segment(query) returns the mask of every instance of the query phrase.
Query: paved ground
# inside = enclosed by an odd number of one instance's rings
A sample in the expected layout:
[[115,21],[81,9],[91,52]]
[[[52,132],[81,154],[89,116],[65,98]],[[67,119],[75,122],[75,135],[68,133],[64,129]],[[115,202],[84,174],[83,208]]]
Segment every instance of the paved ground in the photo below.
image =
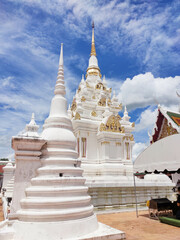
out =
[[[126,239],[129,240],[180,240],[180,228],[175,227],[164,224],[161,223],[155,220],[152,220],[148,218],[148,211],[140,211],[139,214],[139,218],[136,218],[136,216],[135,212],[128,212],[114,213],[102,214],[98,215],[98,220],[103,223],[111,226],[112,227],[119,229],[125,232],[126,234]],[[0,221],[4,220],[3,219],[2,209],[1,202],[1,198],[0,201]]]
[[136,218],[136,213],[134,212],[126,212],[118,213],[106,214],[98,215],[98,220],[103,223],[106,224],[123,231],[126,233],[126,239],[129,240],[180,240],[180,228],[161,223],[159,221],[155,220],[149,219],[148,215],[148,211],[140,211],[139,214],[139,218]]

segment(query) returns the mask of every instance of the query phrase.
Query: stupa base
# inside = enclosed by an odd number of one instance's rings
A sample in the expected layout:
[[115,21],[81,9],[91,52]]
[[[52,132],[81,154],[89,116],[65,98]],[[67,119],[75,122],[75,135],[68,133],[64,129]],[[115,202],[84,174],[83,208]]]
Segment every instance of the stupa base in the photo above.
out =
[[116,240],[125,239],[125,233],[119,230],[113,228],[107,225],[100,223],[98,223],[99,225],[98,229],[94,232],[90,234],[83,236],[80,238],[77,239],[79,240]]
[[[21,222],[16,220],[14,221],[10,221],[6,222],[6,226],[0,229],[0,239],[5,240],[39,240],[37,239],[50,240],[48,239],[55,240],[63,239],[70,240],[116,240],[125,239],[125,233],[119,230],[110,227],[104,224],[96,222],[97,226],[96,230],[91,232],[92,233],[84,234],[87,229],[92,230],[94,222],[90,222],[93,220],[92,217],[88,223],[88,225],[85,230],[85,225],[84,228],[81,221],[79,224],[73,226],[73,224],[69,225],[71,221],[67,224],[63,224],[66,222],[59,222],[59,224],[56,222],[37,223]],[[77,219],[76,222],[77,224]]]
[[13,240],[36,240],[40,239],[47,240],[52,239],[50,240],[69,239],[78,239],[82,236],[88,234],[97,230],[98,228],[98,224],[97,220],[96,215],[92,215],[92,216],[85,218],[74,220],[63,221],[55,222],[31,222],[17,221],[19,220],[14,221],[13,226],[15,232]]

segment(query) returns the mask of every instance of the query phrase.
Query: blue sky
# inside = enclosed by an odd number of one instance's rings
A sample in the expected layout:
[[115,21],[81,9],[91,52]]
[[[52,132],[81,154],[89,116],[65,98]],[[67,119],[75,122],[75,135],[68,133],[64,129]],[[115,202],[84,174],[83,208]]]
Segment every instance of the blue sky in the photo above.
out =
[[128,108],[131,121],[135,121],[136,125],[134,155],[135,156],[149,143],[147,131],[151,132],[156,118],[157,104],[174,110],[178,109],[179,100],[176,95],[176,91],[180,89],[180,1],[150,0],[119,1],[89,0],[43,0],[0,0],[0,117],[0,157],[10,156],[12,152],[11,147],[11,137],[21,131],[30,120],[31,113],[35,112],[37,123],[42,126],[44,120],[48,114],[57,74],[60,43],[64,42],[64,59],[65,77],[68,101],[70,104],[81,79],[81,75],[85,73],[87,66],[90,52],[91,32],[91,21],[95,20],[95,38],[97,55],[101,72],[106,76],[109,86],[115,90],[120,101]]

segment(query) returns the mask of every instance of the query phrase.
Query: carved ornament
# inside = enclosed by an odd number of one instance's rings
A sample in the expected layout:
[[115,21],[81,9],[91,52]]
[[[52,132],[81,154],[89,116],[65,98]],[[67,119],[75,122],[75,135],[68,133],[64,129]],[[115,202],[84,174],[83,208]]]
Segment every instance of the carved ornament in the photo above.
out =
[[82,95],[81,102],[85,102],[86,100],[87,99],[83,96]]
[[109,98],[107,102],[109,107],[111,104],[111,99]]
[[101,98],[98,103],[99,106],[106,106],[106,98]]
[[78,88],[78,94],[81,90],[81,87]]
[[122,130],[120,122],[120,117],[119,115],[115,116],[116,115],[111,115],[108,119],[106,124],[102,123],[101,123],[100,127],[100,131],[116,132],[118,132],[122,133]]
[[87,88],[91,88],[89,84],[87,83],[89,82],[86,82],[86,86]]
[[134,122],[130,125],[133,127],[135,127],[135,122]]
[[96,117],[97,115],[98,114],[94,111],[92,111],[91,114],[91,116]]
[[75,115],[75,120],[81,120],[81,117],[79,113],[77,111]]
[[166,118],[163,123],[163,124],[160,136],[159,135],[159,139],[161,139],[171,135],[177,134],[178,133],[177,130],[170,125],[168,125],[168,122]]
[[104,141],[100,143],[102,144],[100,145],[105,144],[109,144],[111,142],[107,141]]
[[76,100],[74,98],[71,106],[71,111],[75,111],[77,107]]
[[100,90],[101,88],[102,90],[103,84],[102,83],[98,83],[95,88]]
[[124,135],[123,140],[127,140],[134,141],[134,136],[132,135],[130,136],[125,136]]

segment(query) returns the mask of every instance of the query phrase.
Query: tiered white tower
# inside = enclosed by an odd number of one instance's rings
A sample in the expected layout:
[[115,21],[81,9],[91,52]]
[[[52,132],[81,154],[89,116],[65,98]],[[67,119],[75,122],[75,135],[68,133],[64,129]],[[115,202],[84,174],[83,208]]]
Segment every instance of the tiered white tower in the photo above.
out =
[[[15,177],[14,197],[9,221],[0,224],[0,239],[7,240],[35,240],[39,239],[48,240],[70,239],[72,240],[109,239],[124,239],[126,235],[122,232],[97,222],[96,216],[93,212],[93,206],[91,203],[91,197],[87,194],[88,188],[85,184],[85,179],[82,175],[83,170],[80,167],[80,162],[78,159],[78,155],[75,149],[76,145],[76,139],[72,130],[72,124],[67,113],[67,102],[65,98],[64,73],[63,68],[63,45],[61,45],[61,49],[58,74],[54,93],[55,95],[52,100],[49,117],[45,121],[43,132],[40,138],[37,132],[38,127],[36,124],[33,117],[26,130],[25,135],[13,138],[13,148],[14,146],[17,165]],[[29,162],[31,160],[35,162],[32,166]],[[23,175],[25,179],[19,178]],[[25,188],[24,179],[26,184]]]
[[[54,93],[55,95],[52,100],[49,117],[45,120],[44,129],[42,133],[42,138],[48,142],[43,146],[41,160],[43,166],[37,169],[37,176],[31,179],[31,186],[26,189],[26,197],[21,200],[21,208],[17,213],[18,219],[21,223],[16,225],[22,228],[22,221],[25,232],[20,230],[16,236],[16,240],[28,239],[28,233],[31,240],[40,239],[51,239],[55,240],[65,238],[71,238],[75,239],[85,234],[95,231],[98,226],[96,217],[93,212],[93,207],[90,202],[91,198],[87,193],[88,189],[85,185],[85,179],[82,175],[82,170],[79,166],[79,162],[77,159],[77,153],[75,150],[76,144],[76,140],[72,130],[72,124],[67,114],[67,102],[65,98],[64,74],[63,69],[63,45],[61,45],[61,50],[58,75]],[[34,223],[38,221],[38,225]],[[38,231],[38,236],[37,233],[37,227]]]

